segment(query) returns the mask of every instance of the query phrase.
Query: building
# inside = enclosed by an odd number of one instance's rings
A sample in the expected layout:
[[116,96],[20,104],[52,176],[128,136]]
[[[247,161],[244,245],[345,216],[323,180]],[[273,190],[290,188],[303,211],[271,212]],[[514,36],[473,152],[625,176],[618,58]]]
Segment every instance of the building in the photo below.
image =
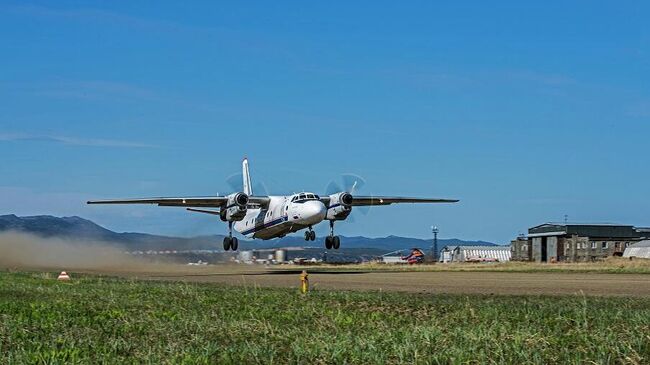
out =
[[644,240],[631,245],[624,250],[623,257],[632,258],[641,258],[650,259],[650,240]]
[[531,261],[531,255],[532,251],[529,249],[529,245],[528,238],[524,236],[521,236],[516,239],[512,241],[510,246],[511,250],[511,261]]
[[547,223],[530,228],[526,239],[520,238],[511,242],[513,258],[520,261],[549,262],[576,262],[593,261],[612,256],[622,256],[626,248],[650,235],[650,231],[646,228],[636,228],[630,225],[558,223]]
[[448,262],[452,262],[453,258],[453,253],[456,249],[459,246],[453,245],[455,246],[444,246],[439,253],[438,258],[439,258],[439,262],[448,263]]
[[440,257],[440,261],[445,262],[506,262],[511,260],[511,250],[509,246],[446,246],[441,250]]

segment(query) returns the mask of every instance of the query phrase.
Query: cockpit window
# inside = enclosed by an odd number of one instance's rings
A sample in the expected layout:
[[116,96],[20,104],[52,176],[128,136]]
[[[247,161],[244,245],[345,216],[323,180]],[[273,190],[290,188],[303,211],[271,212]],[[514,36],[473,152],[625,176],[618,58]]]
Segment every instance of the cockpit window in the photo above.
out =
[[306,201],[316,200],[320,200],[319,196],[312,193],[302,193],[298,195],[293,196],[291,200],[292,203],[302,203]]

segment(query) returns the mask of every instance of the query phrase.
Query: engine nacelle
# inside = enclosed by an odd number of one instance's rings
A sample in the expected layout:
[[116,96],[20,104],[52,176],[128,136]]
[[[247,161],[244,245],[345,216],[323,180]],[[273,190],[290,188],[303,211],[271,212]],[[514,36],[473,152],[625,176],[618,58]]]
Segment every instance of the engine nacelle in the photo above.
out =
[[348,217],[351,212],[352,208],[352,202],[353,198],[351,194],[346,192],[339,193],[330,195],[330,199],[326,217],[327,220],[344,220]]
[[248,195],[244,193],[240,192],[229,195],[225,208],[221,210],[221,219],[225,221],[239,221],[243,220],[246,214],[247,210],[247,206],[249,199]]

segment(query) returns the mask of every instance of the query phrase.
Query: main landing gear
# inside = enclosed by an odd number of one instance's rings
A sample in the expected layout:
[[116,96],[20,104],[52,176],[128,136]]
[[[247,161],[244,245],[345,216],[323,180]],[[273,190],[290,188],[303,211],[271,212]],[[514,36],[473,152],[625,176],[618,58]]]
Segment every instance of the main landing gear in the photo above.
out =
[[306,241],[313,241],[316,239],[316,235],[311,226],[310,226],[308,231],[305,231],[305,236],[304,234],[305,240]]
[[340,239],[339,237],[334,235],[334,221],[330,221],[330,235],[326,237],[325,241],[325,245],[326,249],[333,249],[338,250],[340,246]]
[[227,251],[231,249],[235,252],[238,248],[238,240],[236,237],[232,237],[232,222],[229,222],[229,235],[223,238],[223,247],[225,251]]

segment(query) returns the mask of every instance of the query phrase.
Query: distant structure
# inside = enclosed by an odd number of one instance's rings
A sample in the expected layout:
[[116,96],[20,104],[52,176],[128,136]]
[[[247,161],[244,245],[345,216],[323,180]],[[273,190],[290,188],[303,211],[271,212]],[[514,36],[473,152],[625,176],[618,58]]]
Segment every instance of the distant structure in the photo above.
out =
[[245,263],[249,264],[254,263],[268,264],[275,263],[279,264],[288,262],[288,250],[285,248],[278,249],[270,249],[248,250],[242,250],[237,253],[237,261],[240,263]]
[[432,255],[432,261],[435,262],[437,261],[438,247],[438,236],[439,230],[437,226],[432,226],[431,228],[434,236],[431,257]]
[[626,248],[623,254],[623,257],[632,258],[639,258],[650,259],[650,240],[645,240],[636,243]]
[[287,261],[287,250],[285,249],[277,249],[274,254],[275,256],[274,258],[277,263],[283,263]]
[[445,246],[440,253],[440,261],[444,263],[453,262],[506,262],[511,260],[511,250],[509,246]]
[[405,264],[409,263],[405,259],[403,255],[403,250],[399,250],[391,252],[385,254],[381,256],[380,261],[381,263],[388,264]]
[[448,263],[453,261],[453,254],[456,249],[459,246],[455,245],[451,245],[453,246],[445,246],[440,250],[439,257],[439,262]]
[[511,242],[511,252],[513,260],[522,261],[547,262],[582,262],[599,260],[611,256],[622,256],[626,248],[635,243],[641,241],[650,236],[650,228],[640,228],[629,225],[577,223],[546,223],[528,229],[527,237],[519,237]]

